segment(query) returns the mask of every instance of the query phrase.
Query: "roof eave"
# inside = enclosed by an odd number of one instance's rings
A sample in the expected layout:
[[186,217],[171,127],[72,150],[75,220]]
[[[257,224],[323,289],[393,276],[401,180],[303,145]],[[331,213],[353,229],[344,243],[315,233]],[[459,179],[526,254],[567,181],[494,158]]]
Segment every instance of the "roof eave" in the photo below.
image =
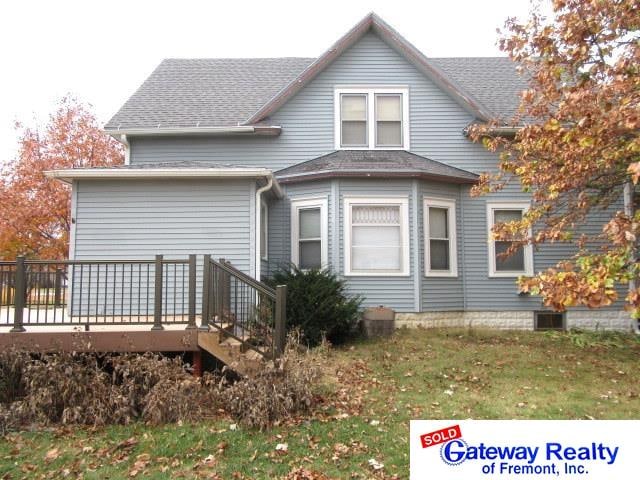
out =
[[[515,138],[518,132],[525,128],[522,126],[497,126],[487,128],[486,133],[487,136],[501,137],[508,138]],[[466,127],[463,131],[464,137],[469,137],[471,125]]]
[[280,135],[282,129],[281,126],[266,126],[243,125],[239,126],[211,127],[168,127],[146,128],[104,128],[104,132],[118,139],[121,135],[131,136],[170,136],[193,135],[221,136],[238,135],[249,135],[276,136]]
[[213,179],[220,178],[238,178],[273,179],[273,190],[278,198],[282,198],[284,193],[278,181],[271,170],[263,168],[163,168],[137,169],[101,168],[89,168],[87,169],[62,169],[45,171],[45,175],[49,178],[56,179],[64,183],[70,184],[77,180],[122,180],[165,179],[196,179],[209,178]]
[[387,171],[381,170],[377,171],[337,170],[325,170],[323,171],[313,172],[281,176],[277,177],[280,184],[288,184],[316,180],[345,177],[352,178],[413,178],[458,184],[476,184],[477,178],[473,179],[460,177],[434,174],[428,172],[410,171]]

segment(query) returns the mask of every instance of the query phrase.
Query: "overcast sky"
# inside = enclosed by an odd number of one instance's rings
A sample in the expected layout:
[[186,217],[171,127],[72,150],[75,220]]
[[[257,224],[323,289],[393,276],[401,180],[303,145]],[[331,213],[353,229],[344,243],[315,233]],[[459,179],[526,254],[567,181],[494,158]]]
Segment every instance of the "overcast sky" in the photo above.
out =
[[509,16],[525,17],[529,9],[529,0],[325,0],[263,1],[245,0],[232,2],[188,0],[110,0],[106,2],[62,0],[5,0],[0,3],[0,60],[2,64],[0,79],[0,162],[12,158],[16,152],[16,134],[13,123],[18,120],[31,125],[44,123],[60,98],[69,93],[92,105],[100,121],[104,123],[109,119],[164,57],[249,57],[318,56],[372,9],[428,56],[490,56],[501,55],[496,46],[497,30]]

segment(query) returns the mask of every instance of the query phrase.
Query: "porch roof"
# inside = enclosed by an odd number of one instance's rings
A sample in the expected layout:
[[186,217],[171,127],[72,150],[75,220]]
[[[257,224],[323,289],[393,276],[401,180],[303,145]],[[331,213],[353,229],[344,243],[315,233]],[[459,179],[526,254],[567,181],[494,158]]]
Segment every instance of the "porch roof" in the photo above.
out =
[[53,170],[44,172],[47,177],[57,179],[66,183],[71,183],[75,180],[97,180],[116,179],[120,180],[139,179],[174,179],[233,178],[247,178],[264,179],[267,183],[271,178],[273,182],[272,190],[280,199],[284,194],[272,171],[267,168],[226,164],[214,164],[202,162],[158,162],[150,164],[121,165],[105,167],[78,168]]
[[275,173],[277,179],[282,183],[291,183],[322,178],[343,177],[351,177],[372,178],[376,177],[391,178],[417,178],[461,184],[474,184],[479,177],[477,174],[461,169],[403,150],[339,150],[293,166],[286,168]]

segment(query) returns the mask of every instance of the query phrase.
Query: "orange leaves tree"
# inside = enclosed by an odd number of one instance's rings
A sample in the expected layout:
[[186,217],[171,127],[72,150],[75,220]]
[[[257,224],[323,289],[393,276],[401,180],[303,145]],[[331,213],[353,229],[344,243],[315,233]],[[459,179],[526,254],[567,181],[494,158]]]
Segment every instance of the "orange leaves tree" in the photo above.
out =
[[20,132],[18,157],[3,166],[0,178],[0,258],[11,259],[20,254],[32,257],[60,259],[67,257],[70,226],[70,187],[58,181],[45,177],[46,170],[70,168],[105,166],[123,163],[123,149],[119,143],[101,131],[97,121],[90,108],[71,98],[63,98],[44,129],[18,127]]
[[[516,239],[513,249],[526,243],[536,245],[548,242],[570,242],[576,245],[577,255],[533,277],[519,279],[521,290],[541,295],[546,305],[561,311],[569,306],[582,305],[597,307],[609,305],[618,298],[617,285],[631,285],[626,300],[635,317],[640,316],[640,291],[633,285],[638,273],[636,250],[640,218],[634,207],[634,185],[640,177],[640,6],[637,0],[552,0],[552,14],[545,18],[536,8],[525,23],[509,19],[499,45],[517,64],[530,81],[529,89],[523,93],[519,112],[512,125],[520,126],[514,138],[494,137],[496,123],[471,128],[471,138],[483,142],[487,148],[501,153],[499,173],[483,175],[473,194],[480,194],[501,189],[508,182],[517,179],[523,190],[532,194],[531,208],[521,221],[496,225],[492,235],[497,239]],[[588,223],[599,227],[595,233],[584,226]]]

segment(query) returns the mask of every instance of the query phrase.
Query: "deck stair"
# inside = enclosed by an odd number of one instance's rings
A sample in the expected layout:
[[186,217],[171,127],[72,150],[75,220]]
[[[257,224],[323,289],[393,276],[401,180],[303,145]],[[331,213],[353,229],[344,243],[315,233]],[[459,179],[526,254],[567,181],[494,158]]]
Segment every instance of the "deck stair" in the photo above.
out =
[[203,285],[203,301],[202,324],[198,340],[199,347],[209,353],[241,375],[250,375],[258,370],[264,362],[272,360],[283,352],[285,336],[284,330],[285,326],[286,290],[284,286],[274,289],[239,270],[223,259],[216,261],[205,255]]

